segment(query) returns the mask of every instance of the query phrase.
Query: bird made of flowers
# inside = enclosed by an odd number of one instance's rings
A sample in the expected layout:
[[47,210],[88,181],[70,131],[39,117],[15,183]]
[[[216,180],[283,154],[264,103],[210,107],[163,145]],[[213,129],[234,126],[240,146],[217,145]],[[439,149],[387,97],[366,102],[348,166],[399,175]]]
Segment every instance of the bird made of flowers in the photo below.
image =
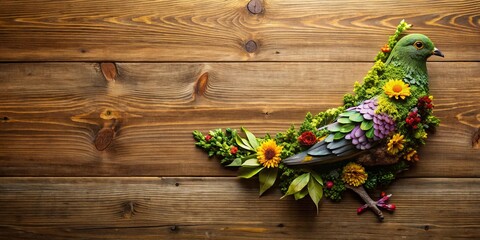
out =
[[362,83],[355,82],[353,94],[344,95],[344,106],[327,110],[314,115],[308,113],[298,131],[293,125],[284,132],[277,133],[275,137],[269,135],[259,138],[243,127],[243,134],[231,129],[216,129],[204,135],[198,131],[193,132],[197,146],[202,148],[211,156],[217,156],[223,166],[239,168],[238,176],[242,178],[251,178],[257,175],[260,185],[260,196],[277,182],[284,196],[293,195],[296,200],[309,196],[318,208],[318,204],[323,197],[336,201],[341,200],[343,191],[350,189],[357,193],[366,203],[356,211],[360,214],[370,207],[382,221],[384,217],[381,209],[395,211],[395,205],[387,203],[392,195],[383,194],[378,201],[372,200],[365,189],[373,189],[386,186],[394,180],[397,174],[406,169],[419,159],[417,151],[420,146],[424,145],[428,135],[439,125],[439,119],[432,115],[433,107],[433,97],[429,95],[426,61],[431,55],[444,56],[426,35],[418,34],[410,34],[401,38],[400,34],[412,26],[402,20],[398,26],[396,31],[375,58],[375,64],[367,74]]

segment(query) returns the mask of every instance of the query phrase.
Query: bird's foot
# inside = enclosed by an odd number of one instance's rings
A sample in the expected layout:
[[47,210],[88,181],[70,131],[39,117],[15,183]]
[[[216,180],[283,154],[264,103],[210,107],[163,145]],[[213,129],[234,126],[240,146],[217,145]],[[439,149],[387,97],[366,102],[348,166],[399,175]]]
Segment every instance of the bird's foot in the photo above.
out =
[[354,187],[347,184],[346,187],[353,190],[355,192],[365,201],[364,205],[357,209],[357,213],[359,214],[364,212],[367,208],[371,208],[373,212],[377,215],[380,221],[383,221],[384,217],[382,211],[378,208],[381,208],[390,211],[394,211],[396,207],[394,204],[390,204],[386,202],[391,198],[392,194],[385,195],[387,194],[382,193],[382,197],[377,201],[372,200],[368,194],[365,190],[363,186]]

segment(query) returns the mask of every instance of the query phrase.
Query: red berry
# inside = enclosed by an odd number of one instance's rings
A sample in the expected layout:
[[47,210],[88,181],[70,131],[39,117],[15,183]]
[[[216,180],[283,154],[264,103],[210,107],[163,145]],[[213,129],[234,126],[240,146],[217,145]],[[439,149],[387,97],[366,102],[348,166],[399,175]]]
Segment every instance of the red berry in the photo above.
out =
[[361,207],[357,209],[357,214],[360,214],[365,211],[366,208]]
[[334,185],[333,181],[327,181],[326,186],[327,189],[331,189]]
[[381,197],[385,197],[386,195],[386,193],[382,191],[381,193]]
[[212,136],[210,135],[206,135],[205,138],[206,141],[210,141],[212,138]]
[[388,204],[387,206],[387,210],[392,211],[394,211],[396,208],[397,207],[393,204]]
[[238,152],[238,148],[236,146],[232,146],[230,150],[230,152],[233,156],[234,155]]

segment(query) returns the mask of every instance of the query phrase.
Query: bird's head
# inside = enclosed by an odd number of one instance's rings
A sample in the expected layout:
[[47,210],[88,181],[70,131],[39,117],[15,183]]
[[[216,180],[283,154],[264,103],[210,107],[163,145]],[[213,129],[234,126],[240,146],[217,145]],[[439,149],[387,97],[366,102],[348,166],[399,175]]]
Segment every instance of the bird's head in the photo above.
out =
[[432,41],[426,36],[422,34],[409,34],[399,40],[392,51],[392,55],[394,55],[407,61],[411,60],[416,61],[426,61],[430,56],[434,55],[444,57],[443,53],[435,47]]

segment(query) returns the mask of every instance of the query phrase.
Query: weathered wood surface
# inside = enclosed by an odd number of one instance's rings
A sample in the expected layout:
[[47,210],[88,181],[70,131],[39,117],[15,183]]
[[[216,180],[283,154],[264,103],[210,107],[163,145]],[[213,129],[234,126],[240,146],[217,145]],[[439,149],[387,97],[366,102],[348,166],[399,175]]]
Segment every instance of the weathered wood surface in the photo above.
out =
[[[0,207],[0,239],[315,239],[480,239],[480,37],[480,2],[467,0],[445,1],[360,1],[356,0],[320,1],[253,0],[248,9],[249,0],[234,1],[196,0],[167,1],[73,0],[58,1],[38,0],[0,1]],[[445,59],[431,58],[428,64],[431,77],[431,92],[436,98],[435,114],[442,118],[441,126],[422,151],[420,162],[386,190],[394,194],[392,201],[398,206],[395,214],[386,214],[385,222],[380,225],[371,211],[356,217],[356,210],[361,204],[360,199],[348,192],[340,204],[323,201],[318,217],[309,199],[296,202],[291,197],[280,201],[278,189],[259,199],[257,182],[237,179],[234,171],[225,170],[194,146],[191,131],[244,126],[259,135],[283,131],[293,123],[299,124],[308,110],[315,113],[340,104],[344,93],[351,91],[353,82],[362,79],[372,64],[371,60],[402,18],[415,25],[413,31],[427,34],[446,55]]]
[[[448,53],[448,61],[480,60],[479,53],[471,50],[480,48],[480,2],[471,0],[443,1],[419,1],[415,0],[393,1],[359,1],[355,0],[333,1],[308,0],[304,1],[279,0],[275,1],[263,1],[262,10],[259,14],[251,14],[246,7],[249,1],[185,0],[180,1],[160,0],[155,1],[147,0],[128,1],[118,0],[89,1],[79,0],[58,1],[40,0],[26,0],[1,1],[0,16],[0,61],[142,61],[370,61],[375,55],[374,49],[379,49],[398,22],[404,18],[415,25],[415,31],[425,33],[438,43],[438,47]],[[256,48],[246,52],[245,45],[250,40],[255,42]]]
[[[315,113],[340,104],[344,93],[351,91],[354,80],[360,80],[372,63],[255,63],[149,64],[119,63],[111,81],[106,80],[98,64],[90,63],[46,63],[24,64],[0,64],[0,117],[4,119],[0,123],[0,176],[40,176],[200,176],[223,176],[236,174],[218,166],[217,161],[208,161],[204,153],[194,147],[191,132],[196,129],[205,131],[220,127],[246,127],[258,134],[275,133],[286,129],[293,123],[300,124],[306,112],[311,111]],[[442,124],[436,135],[429,139],[429,143],[422,152],[422,161],[406,176],[465,177],[480,177],[480,155],[470,142],[480,126],[480,62],[467,63],[429,63],[431,75],[431,93],[437,97],[435,113],[441,118]],[[103,151],[98,151],[94,144],[95,137],[104,124],[110,124],[113,118],[117,119],[116,134],[110,146]],[[198,80],[206,72],[208,76],[202,89]],[[455,81],[445,76],[455,76]]]
[[150,239],[315,239],[321,238],[356,239],[464,239],[480,237],[480,209],[477,202],[480,197],[479,178],[454,179],[450,178],[425,179],[421,178],[399,180],[389,190],[395,193],[391,201],[399,206],[394,214],[387,214],[385,222],[379,225],[373,212],[366,212],[357,217],[356,208],[361,205],[360,199],[348,193],[339,205],[325,200],[316,216],[315,206],[307,200],[296,202],[292,199],[280,199],[280,193],[273,191],[261,198],[257,197],[257,186],[248,181],[232,178],[0,178],[0,206],[0,237],[11,239]]

